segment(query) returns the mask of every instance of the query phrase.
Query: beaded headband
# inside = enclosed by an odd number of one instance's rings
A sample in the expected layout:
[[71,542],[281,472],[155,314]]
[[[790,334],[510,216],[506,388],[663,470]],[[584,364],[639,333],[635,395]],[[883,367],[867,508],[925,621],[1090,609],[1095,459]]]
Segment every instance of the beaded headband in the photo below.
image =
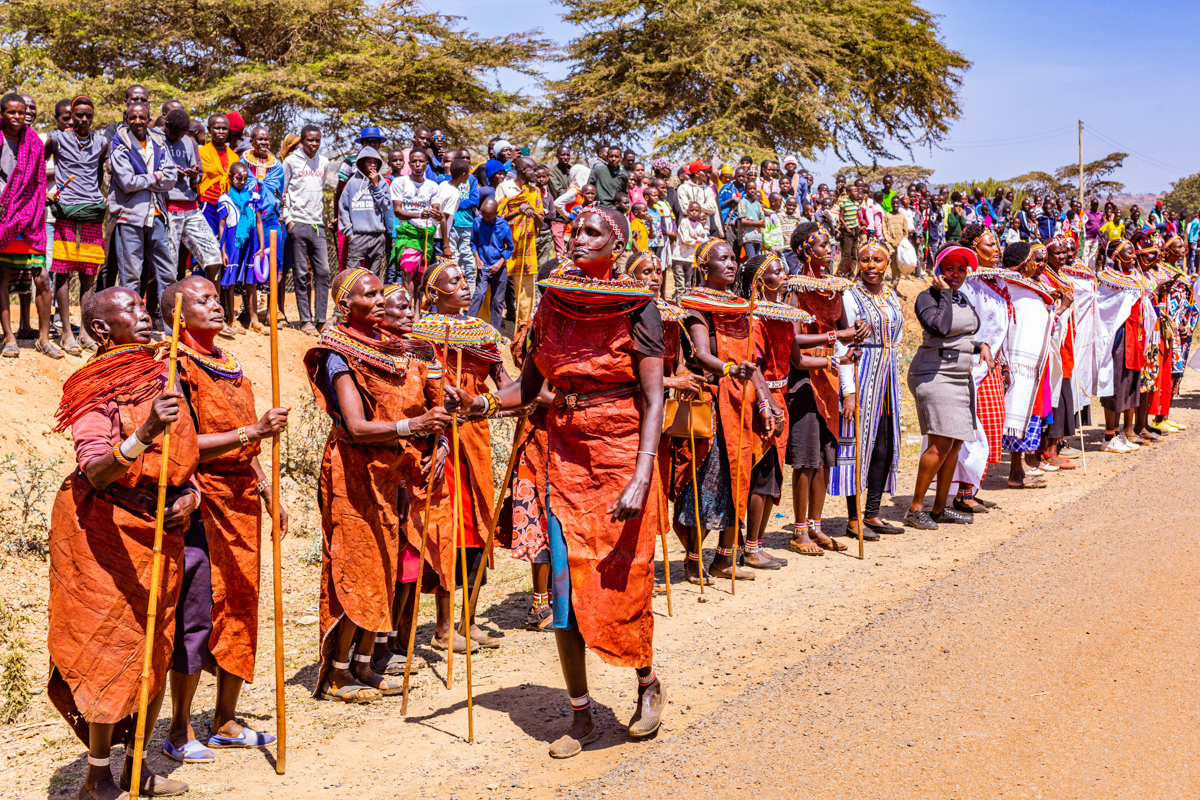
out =
[[824,231],[819,227],[803,241],[800,246],[800,251],[806,251],[811,247]]
[[1169,237],[1166,240],[1162,245],[1162,249],[1167,249],[1174,241],[1178,241],[1183,242],[1180,236],[1174,234]]
[[643,261],[650,261],[653,266],[661,268],[661,260],[652,252],[649,251],[636,254],[629,262],[626,267],[626,272],[631,273],[638,264]]
[[858,254],[861,257],[864,251],[869,251],[877,249],[883,252],[885,256],[890,256],[886,248],[882,246],[879,242],[871,240],[867,242],[864,246],[859,249]]
[[411,302],[411,298],[405,288],[399,284],[392,284],[384,287],[383,292],[385,298],[390,298],[399,294],[403,294],[405,298]]
[[592,206],[588,210],[600,216],[610,228],[618,243],[618,250],[623,248],[626,240],[614,216],[607,210],[599,206]]
[[713,247],[725,240],[720,239],[710,239],[695,250],[694,263],[697,268],[702,268],[701,263],[707,264],[708,256]]
[[755,271],[752,282],[752,286],[757,284],[764,271],[774,262],[780,262],[779,256],[774,253],[771,253],[765,258]]
[[362,278],[373,273],[365,269],[361,268],[357,268],[349,272],[349,273],[339,285],[336,301],[339,303],[346,298],[355,284]]
[[434,285],[437,279],[444,270],[448,267],[457,267],[457,262],[452,259],[446,258],[439,258],[427,274],[425,282],[425,292],[427,297],[433,301],[435,292],[441,292]]

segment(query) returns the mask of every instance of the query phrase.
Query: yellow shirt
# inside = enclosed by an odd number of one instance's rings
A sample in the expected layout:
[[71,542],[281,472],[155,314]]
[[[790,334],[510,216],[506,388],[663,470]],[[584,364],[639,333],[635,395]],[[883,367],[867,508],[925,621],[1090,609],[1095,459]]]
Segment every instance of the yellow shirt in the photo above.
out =
[[1124,225],[1112,221],[1108,221],[1100,228],[1100,232],[1107,234],[1107,240],[1111,242],[1122,237],[1124,232]]
[[648,229],[645,222],[638,218],[634,218],[630,224],[631,235],[634,246],[641,252],[647,252],[649,249],[648,240],[649,242]]

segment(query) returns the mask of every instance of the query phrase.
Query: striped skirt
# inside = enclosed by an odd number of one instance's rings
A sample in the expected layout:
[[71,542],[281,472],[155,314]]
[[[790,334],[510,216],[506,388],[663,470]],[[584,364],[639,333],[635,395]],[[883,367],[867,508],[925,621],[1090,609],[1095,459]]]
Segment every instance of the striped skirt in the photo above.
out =
[[90,276],[96,273],[105,260],[103,229],[102,223],[82,222],[63,220],[56,220],[54,226],[51,272],[60,274],[79,273]]

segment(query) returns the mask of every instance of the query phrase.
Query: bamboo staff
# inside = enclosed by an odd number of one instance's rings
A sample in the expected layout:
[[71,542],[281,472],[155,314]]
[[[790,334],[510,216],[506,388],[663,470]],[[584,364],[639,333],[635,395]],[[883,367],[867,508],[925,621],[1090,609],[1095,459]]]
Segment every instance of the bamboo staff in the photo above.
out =
[[[511,482],[518,453],[518,446],[528,419],[523,417],[517,424],[508,462],[500,491],[495,501],[480,565],[489,563],[493,552],[496,529],[505,498],[511,487]],[[465,599],[471,609],[475,609],[483,575],[483,568],[477,570],[470,593]],[[473,689],[468,666],[468,725],[470,736],[469,741],[473,742]],[[464,590],[466,586],[466,575],[464,571]],[[468,639],[468,651],[471,645]]]
[[[667,533],[667,507],[665,489],[660,483],[659,501],[660,521],[660,535],[663,552],[664,576],[669,617],[673,617],[673,605],[671,589],[671,580]],[[659,457],[663,457],[660,452]]]
[[[694,418],[689,408],[688,423],[688,432],[691,451],[691,470],[693,479],[692,483],[694,506],[695,532],[695,542],[697,558],[697,566],[699,578],[700,592],[703,599],[705,579],[702,556],[702,539],[698,487],[697,464],[697,453],[695,445],[694,426]],[[703,401],[703,389],[700,390],[699,399]],[[719,409],[714,408],[714,413],[719,412]],[[714,436],[717,434],[714,426]]]
[[[450,624],[449,639],[447,647],[447,660],[446,689],[450,690],[452,686],[454,637],[456,633],[454,622],[454,609],[456,598],[456,589],[451,583],[449,620]],[[455,473],[453,480],[455,484],[453,488],[456,498],[461,487],[457,471],[458,464],[457,431],[457,411],[452,420],[454,440],[453,441]],[[452,550],[450,579],[453,580],[454,565],[458,558],[458,517],[456,512],[452,539]],[[443,362],[443,370],[448,369],[449,359],[450,327],[446,325]],[[460,377],[456,374],[455,378],[456,390]],[[469,656],[470,640],[465,644]],[[452,512],[457,508],[457,498],[452,509]]]
[[[426,488],[426,498],[422,515],[422,532],[419,553],[417,578],[414,587],[413,609],[411,617],[403,684],[402,703],[400,713],[406,716],[408,704],[408,695],[419,608],[421,586],[425,560],[427,539],[429,534],[429,515],[431,499],[433,491],[432,478],[436,457],[437,445],[436,438],[430,457],[430,473]],[[438,405],[444,405],[445,368],[444,363],[438,389]],[[443,352],[443,363],[448,352],[449,328],[447,327],[445,348]],[[451,636],[451,653],[453,644]]]
[[[143,755],[151,670],[161,576],[161,560],[169,464],[170,424],[162,434],[161,458],[158,485],[155,528],[146,623],[146,634],[138,711],[134,734],[134,745],[129,798],[136,800],[139,793]],[[176,297],[170,345],[166,391],[173,391],[175,387],[179,333],[183,323],[181,307],[183,296],[180,292]]]
[[[280,437],[276,432],[272,437],[271,453],[272,459],[271,503],[273,563],[274,619],[277,748],[276,771],[279,776],[285,774],[286,759],[285,672],[284,659],[281,560],[280,451]],[[281,408],[281,396],[279,372],[278,323],[277,231],[273,229],[270,235],[270,291],[269,306],[272,400],[273,408]]]
[[[452,437],[455,489],[455,536],[456,546],[461,535],[460,561],[464,596],[462,619],[463,635],[466,642],[466,667],[468,722],[468,742],[473,743],[473,692],[471,666],[470,609],[468,583],[468,572],[463,505],[463,483],[461,479],[460,466],[458,415],[456,411],[452,418]],[[460,388],[462,364],[462,347],[457,350],[457,362],[455,380],[456,391]],[[477,569],[481,573],[487,562],[482,561]],[[453,615],[451,615],[452,627],[453,634]]]
[[859,559],[864,560],[863,529],[862,492],[865,485],[862,469],[862,430],[860,413],[861,409],[861,397],[857,369],[857,364],[852,364],[856,399],[854,414],[855,436],[855,480],[856,486],[855,499],[855,510],[858,523],[858,541]]
[[[730,569],[731,575],[731,594],[736,596],[736,568],[738,541],[741,529],[741,515],[737,508],[741,492],[742,454],[742,446],[744,438],[746,403],[748,396],[749,381],[743,381],[739,419],[738,444],[735,452],[737,461],[733,498],[735,506],[735,528],[733,544],[733,555]],[[753,317],[755,309],[755,303],[751,298],[748,319],[749,329],[745,362],[750,362],[754,353],[754,336]],[[751,293],[753,298],[753,287]]]

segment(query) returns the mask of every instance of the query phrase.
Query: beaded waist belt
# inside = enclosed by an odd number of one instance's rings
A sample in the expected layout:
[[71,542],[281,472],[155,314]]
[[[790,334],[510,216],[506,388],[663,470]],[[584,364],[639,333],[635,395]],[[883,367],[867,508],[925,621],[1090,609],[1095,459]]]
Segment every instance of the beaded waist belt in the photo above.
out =
[[561,409],[573,410],[585,408],[606,403],[618,399],[635,395],[641,393],[641,385],[637,382],[630,382],[610,389],[581,394],[576,393],[566,394],[557,393],[555,402],[556,406]]

